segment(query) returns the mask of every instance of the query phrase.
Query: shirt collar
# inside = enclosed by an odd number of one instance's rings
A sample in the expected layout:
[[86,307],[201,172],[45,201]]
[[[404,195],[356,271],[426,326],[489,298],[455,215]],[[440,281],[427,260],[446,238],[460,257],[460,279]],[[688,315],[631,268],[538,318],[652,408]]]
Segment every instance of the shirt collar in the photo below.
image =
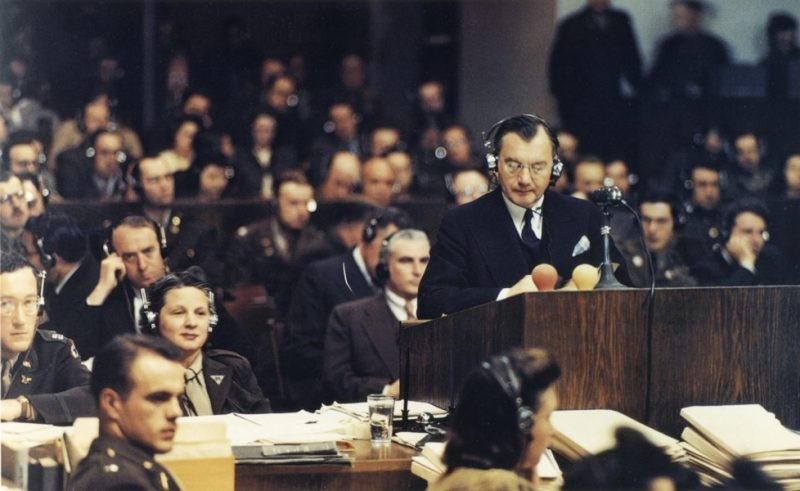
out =
[[56,295],[59,295],[64,286],[80,267],[85,259],[81,259],[62,279],[54,289]]
[[[405,307],[407,301],[399,295],[393,292],[388,288],[384,288],[384,291],[388,306],[397,319],[402,322],[408,320],[408,313]],[[415,313],[417,309],[417,298],[415,298],[409,301]]]
[[354,248],[352,253],[355,263],[369,285],[373,287],[373,282],[371,276],[368,271],[365,261],[360,251],[360,249],[358,246]]
[[[520,206],[514,203],[503,193],[500,193],[503,199],[517,231],[520,236],[521,234],[526,208]],[[531,224],[533,230],[536,236],[541,239],[542,235],[542,209],[545,194],[542,194],[538,200],[534,204],[532,208],[534,212],[532,217]]]

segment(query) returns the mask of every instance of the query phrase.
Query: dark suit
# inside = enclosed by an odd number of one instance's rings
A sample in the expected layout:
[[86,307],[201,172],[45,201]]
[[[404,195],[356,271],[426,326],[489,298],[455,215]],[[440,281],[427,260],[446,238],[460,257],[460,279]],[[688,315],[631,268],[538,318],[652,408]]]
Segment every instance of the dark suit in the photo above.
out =
[[[12,381],[2,399],[13,399],[23,395],[27,398],[37,413],[37,421],[52,424],[71,424],[76,417],[95,416],[97,411],[95,402],[89,390],[90,371],[82,365],[72,342],[60,334],[47,329],[37,329],[31,349],[27,353],[21,353],[12,371]],[[45,328],[50,324],[43,324]]]
[[[495,300],[503,288],[514,286],[525,274],[530,274],[532,268],[499,188],[475,201],[449,210],[442,219],[436,243],[431,251],[431,259],[420,284],[418,314],[419,318],[434,318]],[[570,279],[574,268],[583,263],[598,265],[603,261],[601,229],[602,217],[598,207],[589,202],[547,191],[543,205],[543,230],[541,244],[541,262],[551,263],[557,270],[562,282]],[[616,276],[624,283],[629,282],[622,255],[612,246],[612,261],[620,264]],[[589,249],[573,258],[576,245],[584,235],[589,241]]]
[[217,230],[212,226],[198,219],[174,209],[170,213],[164,228],[167,244],[165,259],[171,270],[175,271],[184,270],[191,266],[199,266],[204,270],[211,284],[222,284],[223,278],[223,267],[218,255]]
[[149,453],[127,441],[102,435],[93,441],[88,454],[80,463],[71,478],[67,487],[69,491],[96,490],[144,490],[163,491],[180,490],[180,488],[168,471],[154,460],[153,454]]
[[390,309],[384,294],[379,295],[338,305],[332,312],[327,327],[324,352],[324,375],[325,385],[338,402],[363,402],[369,394],[382,392],[384,386],[399,378],[399,322]]
[[708,255],[693,268],[692,273],[698,280],[702,286],[745,286],[790,284],[786,277],[786,268],[787,262],[782,253],[774,246],[767,244],[763,248],[756,261],[755,267],[756,273],[751,272],[734,261],[729,262],[723,256],[721,250]]
[[79,352],[83,358],[88,358],[94,355],[99,348],[98,341],[93,330],[88,328],[86,298],[91,293],[98,281],[99,271],[97,262],[91,255],[87,255],[77,269],[64,285],[58,294],[55,291],[55,285],[48,283],[45,287],[44,295],[46,300],[45,308],[49,318],[55,322],[57,331],[73,340]]
[[310,410],[317,409],[322,399],[322,364],[326,325],[331,311],[339,304],[373,295],[376,291],[365,279],[353,258],[351,250],[341,255],[312,263],[302,274],[294,291],[288,317],[283,349],[283,367],[287,378],[290,397],[302,407]]
[[242,356],[230,351],[222,350],[209,350],[203,353],[203,372],[204,382],[214,414],[225,414],[233,412],[244,413],[271,413],[270,401],[264,397],[249,362]]

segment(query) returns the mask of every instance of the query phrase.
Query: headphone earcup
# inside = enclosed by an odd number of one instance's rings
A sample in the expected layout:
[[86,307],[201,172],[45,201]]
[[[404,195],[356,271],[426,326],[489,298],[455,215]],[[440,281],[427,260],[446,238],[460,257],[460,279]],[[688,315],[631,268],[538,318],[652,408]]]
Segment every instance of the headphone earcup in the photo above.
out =
[[562,174],[564,169],[564,165],[562,161],[556,157],[553,161],[553,165],[550,179],[549,186],[554,186]]

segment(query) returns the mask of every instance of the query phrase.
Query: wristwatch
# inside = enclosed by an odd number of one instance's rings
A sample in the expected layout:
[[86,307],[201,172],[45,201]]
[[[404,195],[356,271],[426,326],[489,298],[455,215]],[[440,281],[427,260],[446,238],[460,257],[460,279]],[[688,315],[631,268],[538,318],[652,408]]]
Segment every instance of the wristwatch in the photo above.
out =
[[20,416],[19,420],[24,421],[29,421],[33,420],[32,407],[29,400],[25,396],[21,396],[16,399],[20,404],[21,406]]

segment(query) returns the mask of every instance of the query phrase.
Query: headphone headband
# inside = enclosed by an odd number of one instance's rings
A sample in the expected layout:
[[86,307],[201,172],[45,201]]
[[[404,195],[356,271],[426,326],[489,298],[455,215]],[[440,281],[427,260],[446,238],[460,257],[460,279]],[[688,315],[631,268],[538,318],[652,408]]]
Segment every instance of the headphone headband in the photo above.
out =
[[483,144],[486,151],[486,160],[489,171],[497,171],[499,156],[496,142],[500,129],[507,123],[513,120],[518,119],[526,120],[532,124],[535,128],[539,127],[543,127],[553,146],[553,163],[549,182],[549,186],[553,186],[557,182],[564,170],[564,165],[558,157],[559,144],[557,138],[553,133],[548,123],[542,118],[534,114],[527,113],[525,114],[511,116],[504,118],[492,125],[488,131],[483,134]]
[[528,406],[523,404],[521,384],[516,372],[513,368],[508,357],[503,355],[493,357],[488,361],[484,361],[481,366],[485,370],[489,373],[516,408],[516,426],[521,436],[527,439],[532,438],[531,431],[534,425],[534,411]]

